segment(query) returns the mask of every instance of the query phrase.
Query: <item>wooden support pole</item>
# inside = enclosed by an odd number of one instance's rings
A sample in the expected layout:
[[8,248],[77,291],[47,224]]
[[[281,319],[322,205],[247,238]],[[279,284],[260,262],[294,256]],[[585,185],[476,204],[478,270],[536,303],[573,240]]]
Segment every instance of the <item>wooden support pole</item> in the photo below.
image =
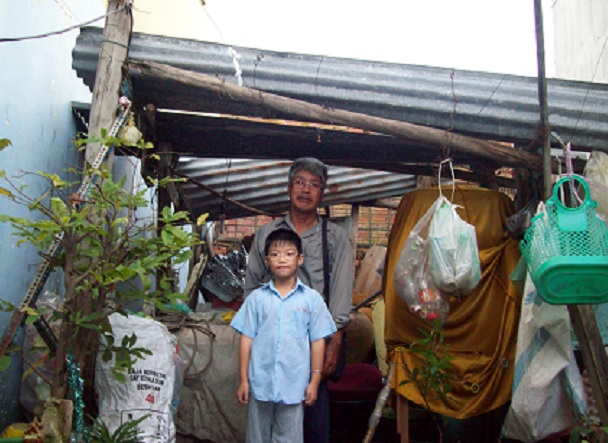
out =
[[540,121],[543,143],[543,163],[544,185],[544,195],[545,199],[549,198],[552,193],[552,183],[551,176],[552,172],[551,165],[551,158],[550,127],[548,117],[548,111],[547,88],[545,72],[545,61],[544,38],[542,11],[542,0],[534,0],[536,32],[537,50],[538,80],[538,93],[539,99]]
[[357,254],[358,236],[359,228],[360,208],[360,204],[353,204],[351,207],[351,233],[350,233],[353,252],[353,263],[357,262],[356,261]]
[[[155,62],[129,61],[129,69],[133,76],[146,76],[164,79],[212,91],[220,95],[226,96],[228,100],[242,101],[313,121],[350,126],[371,131],[422,142],[436,149],[440,154],[445,144],[445,131],[438,129],[342,110],[329,108],[314,104],[236,85],[215,77]],[[525,165],[531,169],[542,170],[542,160],[540,156],[493,142],[477,139],[454,133],[451,137],[451,146],[457,151],[461,151],[494,161],[502,165]]]
[[570,305],[568,308],[574,331],[579,343],[584,364],[590,381],[600,420],[603,426],[608,426],[608,381],[606,371],[608,367],[608,359],[599,330],[593,309],[588,305]]
[[[104,29],[93,92],[92,102],[89,123],[89,136],[100,136],[102,129],[110,130],[114,120],[118,102],[123,74],[123,67],[127,58],[129,38],[131,33],[132,18],[129,0],[109,0],[107,9],[108,13]],[[100,151],[101,147],[99,143],[89,143],[86,149],[85,158],[90,164]]]

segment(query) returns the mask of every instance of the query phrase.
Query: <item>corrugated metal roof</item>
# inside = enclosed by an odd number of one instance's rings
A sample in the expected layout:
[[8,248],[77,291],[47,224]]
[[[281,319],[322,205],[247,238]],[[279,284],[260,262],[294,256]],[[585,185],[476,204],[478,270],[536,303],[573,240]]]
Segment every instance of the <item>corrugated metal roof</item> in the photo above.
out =
[[[257,161],[245,159],[214,159],[182,158],[177,168],[178,174],[188,176],[191,180],[181,185],[196,217],[207,212],[211,220],[217,220],[220,212],[224,211],[228,219],[246,216],[258,215],[227,201],[223,202],[221,195],[257,210],[272,214],[279,214],[288,210],[289,204],[287,193],[287,178],[290,161]],[[328,184],[322,206],[327,206],[336,204],[369,202],[378,199],[400,196],[415,189],[416,181],[414,176],[362,169],[330,166]],[[215,193],[196,186],[192,181],[204,184],[208,188],[214,189]]]
[[[193,179],[181,187],[196,216],[206,212],[215,220],[223,208],[229,219],[251,214],[248,210],[224,201],[210,189],[242,204],[264,212],[277,213],[287,210],[287,161],[302,156],[314,156],[332,165],[329,189],[324,204],[369,202],[381,198],[403,195],[415,188],[414,174],[430,174],[441,159],[443,146],[435,146],[365,131],[281,122],[292,117],[197,88],[129,72],[135,105],[154,104],[159,110],[156,116],[157,141],[171,144],[171,150],[181,155],[176,171]],[[317,56],[236,47],[244,86],[325,106],[442,129],[450,128],[456,133],[523,146],[536,139],[539,116],[536,78]],[[575,150],[605,149],[604,141],[608,139],[608,85],[548,80],[549,111],[552,128],[565,140],[572,139]],[[133,33],[129,53],[130,60],[154,61],[214,76],[236,83],[233,62],[226,45]],[[93,88],[102,33],[100,28],[82,28],[73,52],[73,67],[89,88]],[[457,151],[454,162],[461,165],[480,165],[488,161]],[[225,115],[258,117],[262,120],[240,119]]]
[[[452,127],[455,132],[482,138],[526,145],[536,138],[539,117],[537,78],[430,67],[326,57],[235,47],[240,57],[239,61],[244,85],[258,89],[326,106],[443,129]],[[548,79],[549,118],[552,128],[566,141],[572,140],[575,149],[605,149],[608,136],[608,85]],[[220,77],[230,82],[236,82],[234,67],[226,45],[143,34],[133,34],[129,54],[129,59],[154,61]],[[136,99],[143,103],[154,103],[160,108],[248,115],[272,118],[285,118],[267,110],[179,84],[160,81],[153,78],[139,78],[132,72],[132,80]],[[102,32],[100,28],[82,28],[73,53],[73,67],[89,87],[93,87]]]

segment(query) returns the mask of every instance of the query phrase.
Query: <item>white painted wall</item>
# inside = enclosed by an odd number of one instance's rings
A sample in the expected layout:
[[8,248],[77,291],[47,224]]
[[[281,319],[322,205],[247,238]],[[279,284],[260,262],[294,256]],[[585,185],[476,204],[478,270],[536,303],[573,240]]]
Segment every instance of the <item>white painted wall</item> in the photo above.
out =
[[575,80],[608,83],[608,0],[559,0],[553,2],[553,11],[555,35],[556,73],[557,77]]

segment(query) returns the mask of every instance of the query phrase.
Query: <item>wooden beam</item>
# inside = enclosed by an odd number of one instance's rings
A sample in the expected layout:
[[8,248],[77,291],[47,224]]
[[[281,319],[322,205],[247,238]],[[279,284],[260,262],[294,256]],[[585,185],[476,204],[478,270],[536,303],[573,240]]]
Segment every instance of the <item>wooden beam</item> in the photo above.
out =
[[[276,110],[280,112],[297,116],[313,121],[345,125],[425,143],[436,148],[438,153],[442,152],[446,139],[444,130],[437,129],[343,110],[329,108],[314,104],[236,85],[219,78],[159,63],[142,61],[129,61],[129,68],[133,75],[159,78],[212,91],[231,100],[241,101]],[[494,161],[501,165],[523,165],[536,170],[542,170],[542,158],[537,155],[493,142],[487,141],[452,133],[450,137],[450,147],[456,152],[461,151]]]
[[[418,164],[410,164],[398,162],[389,163],[381,162],[365,162],[345,160],[339,163],[339,166],[346,166],[356,168],[371,169],[402,174],[420,175],[433,177],[437,177],[438,173],[438,168],[430,165]],[[477,183],[481,183],[488,180],[487,175],[455,168],[454,173],[456,179]],[[495,178],[497,185],[504,188],[517,188],[517,182],[513,179],[497,176]],[[448,168],[443,168],[442,173],[442,177],[451,179],[451,173]],[[328,161],[327,164],[337,164],[338,162]]]
[[377,199],[372,201],[366,202],[360,202],[359,204],[362,206],[382,208],[389,209],[398,209],[399,203],[399,201],[395,201],[390,199]]
[[[115,118],[123,75],[123,66],[127,58],[129,40],[131,32],[132,18],[130,7],[131,2],[127,0],[109,0],[107,9],[108,15],[106,19],[100,50],[93,93],[89,124],[89,136],[100,136],[102,129],[110,130]],[[100,151],[101,147],[99,143],[89,143],[84,154],[87,162],[91,163]]]

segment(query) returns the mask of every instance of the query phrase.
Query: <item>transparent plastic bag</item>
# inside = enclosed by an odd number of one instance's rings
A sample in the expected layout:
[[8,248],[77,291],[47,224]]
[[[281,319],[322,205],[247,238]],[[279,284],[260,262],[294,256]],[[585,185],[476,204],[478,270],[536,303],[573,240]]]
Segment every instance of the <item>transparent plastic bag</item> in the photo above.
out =
[[459,296],[466,295],[474,289],[481,277],[481,272],[475,227],[461,219],[456,210],[457,206],[452,204],[446,197],[440,195],[438,204],[431,220],[428,235],[430,272],[434,285],[441,290]]
[[449,312],[449,303],[446,295],[436,288],[430,276],[429,261],[429,250],[427,238],[428,226],[432,217],[441,202],[439,198],[421,218],[416,224],[410,233],[401,251],[394,270],[393,280],[395,289],[400,298],[405,302],[412,313],[425,320],[433,322],[437,319],[444,323]]

